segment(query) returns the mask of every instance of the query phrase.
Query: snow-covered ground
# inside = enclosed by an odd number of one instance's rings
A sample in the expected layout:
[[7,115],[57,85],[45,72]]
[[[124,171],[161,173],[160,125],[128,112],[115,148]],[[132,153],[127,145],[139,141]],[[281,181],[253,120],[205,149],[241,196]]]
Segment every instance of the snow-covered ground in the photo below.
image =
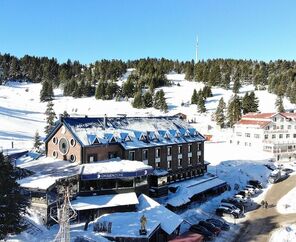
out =
[[[46,103],[40,102],[40,96],[41,84],[13,82],[8,82],[0,87],[0,149],[12,148],[12,141],[15,148],[28,149],[32,148],[34,135],[37,129],[43,138],[44,137],[45,117],[44,113],[46,108]],[[190,105],[191,98],[194,89],[200,90],[205,84],[197,82],[191,82],[184,80],[185,74],[168,74],[167,78],[172,81],[173,85],[169,87],[163,87],[169,108],[167,115],[173,115],[181,112],[187,115],[189,119],[196,120],[195,126],[204,134],[210,133],[215,134],[221,133],[216,128],[215,122],[211,121],[211,117],[216,108],[221,97],[227,102],[233,94],[231,90],[227,90],[220,88],[212,88],[213,96],[207,99],[206,104],[207,114],[198,114],[196,105]],[[84,115],[95,116],[103,115],[114,116],[118,114],[126,114],[130,116],[138,116],[165,115],[162,112],[153,108],[141,109],[136,109],[131,106],[131,101],[97,100],[93,97],[80,98],[64,97],[61,89],[54,89],[55,96],[53,101],[54,105],[54,109],[57,115],[62,113],[66,110],[71,116],[80,116]],[[255,91],[256,95],[259,99],[259,110],[262,112],[270,112],[275,111],[274,106],[276,96],[265,91]],[[255,90],[252,85],[242,87],[240,95],[242,96],[248,91]],[[132,71],[130,68],[127,73],[117,83],[121,85],[125,81]],[[291,110],[294,106],[287,99],[284,99],[284,107]],[[180,105],[187,102],[189,105]]]
[[277,209],[279,213],[283,214],[287,214],[296,213],[296,187],[290,191],[283,197],[278,201],[277,205]]
[[270,242],[295,242],[296,240],[296,224],[291,224],[293,225],[285,225],[278,229],[273,232],[271,237],[269,241]]

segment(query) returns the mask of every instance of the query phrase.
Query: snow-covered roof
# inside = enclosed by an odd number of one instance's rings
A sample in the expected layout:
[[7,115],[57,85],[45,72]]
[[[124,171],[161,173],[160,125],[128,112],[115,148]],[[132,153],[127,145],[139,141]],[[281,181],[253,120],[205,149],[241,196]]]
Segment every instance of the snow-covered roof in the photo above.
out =
[[178,187],[177,192],[169,195],[167,201],[166,199],[166,203],[171,205],[172,206],[177,207],[185,204],[189,202],[190,202],[190,200],[194,195],[199,194],[213,188],[226,184],[226,182],[216,177],[202,177],[199,179],[194,179],[186,181],[173,184],[172,186],[177,187]]
[[16,166],[20,168],[28,170],[34,172],[34,174],[25,178],[21,179],[17,181],[22,187],[26,188],[46,190],[52,186],[59,179],[79,174],[79,166],[75,163],[70,163],[69,161],[59,160],[54,159],[50,157],[43,156],[39,157],[40,154],[36,153],[29,152],[28,154],[16,160]]
[[[131,212],[117,213],[107,214],[100,217],[95,222],[112,222],[112,229],[111,233],[106,233],[100,232],[100,234],[110,237],[124,237],[139,238],[143,237],[145,238],[149,237],[154,230],[159,226],[168,234],[171,234],[184,220],[178,215],[174,213],[147,196],[142,194],[138,197],[139,203],[137,206],[137,212]],[[147,235],[139,235],[139,230],[141,227],[140,222],[140,218],[144,215],[147,219],[147,226],[146,224]]]
[[157,146],[198,141],[204,141],[204,137],[186,122],[175,116],[168,116],[166,117],[110,117],[106,118],[100,117],[88,117],[78,118],[71,117],[63,119],[63,122],[66,126],[77,138],[80,143],[86,146],[94,144],[95,140],[102,144],[112,143],[117,142],[121,144],[124,149],[131,149],[143,147]]
[[81,174],[82,176],[89,175],[93,175],[93,174],[97,176],[100,175],[103,177],[102,175],[105,174],[105,175],[117,173],[131,173],[137,175],[138,172],[144,174],[142,175],[147,175],[151,173],[154,169],[152,167],[143,163],[144,162],[127,160],[113,159],[115,160],[110,160],[92,163],[84,164],[80,166],[82,166],[81,170]]
[[133,192],[129,193],[115,194],[109,195],[87,196],[80,196],[71,202],[73,208],[78,211],[83,210],[114,207],[121,206],[131,205],[135,205],[139,203],[138,199],[135,193]]

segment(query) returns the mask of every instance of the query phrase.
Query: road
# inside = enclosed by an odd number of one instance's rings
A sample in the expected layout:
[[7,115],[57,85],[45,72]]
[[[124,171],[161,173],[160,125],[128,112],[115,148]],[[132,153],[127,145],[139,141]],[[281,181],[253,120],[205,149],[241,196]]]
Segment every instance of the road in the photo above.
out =
[[283,224],[290,223],[296,223],[296,214],[288,214],[284,215],[277,212],[276,207],[278,201],[286,194],[295,187],[296,183],[296,175],[292,175],[287,179],[278,183],[274,184],[267,192],[265,196],[265,200],[267,200],[269,204],[269,208],[265,209],[264,208],[260,208],[249,213],[246,221],[242,223],[242,227],[240,232],[233,242],[245,242],[249,241],[264,242],[268,242],[271,234],[271,231],[279,227]]

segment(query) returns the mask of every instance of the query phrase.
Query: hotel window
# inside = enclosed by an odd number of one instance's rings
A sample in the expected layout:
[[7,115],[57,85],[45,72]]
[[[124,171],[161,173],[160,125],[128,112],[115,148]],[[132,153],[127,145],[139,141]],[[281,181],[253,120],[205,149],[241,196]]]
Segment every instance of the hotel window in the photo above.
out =
[[188,147],[188,151],[189,153],[192,152],[192,144],[189,144]]
[[296,134],[293,134],[293,138],[296,138]]
[[283,138],[283,134],[279,134],[279,138]]
[[291,125],[288,125],[287,128],[290,129],[291,129]]
[[284,125],[281,125],[281,129],[283,130],[284,129]]
[[160,157],[160,148],[156,148],[155,151],[155,157],[158,158]]
[[172,155],[172,147],[170,146],[168,147],[167,148],[167,155],[170,156]]
[[178,167],[181,167],[182,165],[182,159],[180,159],[182,158],[178,159]]
[[264,136],[264,139],[268,139],[268,135],[266,133]]
[[197,162],[200,163],[201,161],[201,156],[199,155],[197,155]]
[[182,145],[179,145],[178,148],[178,154],[181,154],[182,152]]
[[191,165],[192,165],[192,157],[188,157],[188,164]]
[[143,160],[147,160],[148,158],[148,151],[149,150],[145,149],[143,151]]
[[260,135],[258,134],[254,134],[254,138],[260,138]]
[[118,188],[120,188],[133,187],[134,185],[133,179],[123,178],[122,179],[118,179],[117,182]]
[[201,150],[201,144],[199,142],[197,145],[197,150]]
[[273,125],[273,129],[276,130],[276,125]]
[[286,134],[286,138],[290,138],[290,134]]
[[250,133],[245,133],[245,137],[250,137]]
[[160,168],[160,162],[156,162],[155,165],[156,168]]
[[130,151],[129,154],[129,160],[135,160],[135,151]]
[[277,120],[275,116],[274,118],[274,122],[278,121]]
[[167,164],[167,168],[170,169],[171,169],[171,161],[168,161]]
[[276,137],[276,135],[274,134],[272,134],[272,139],[275,139]]

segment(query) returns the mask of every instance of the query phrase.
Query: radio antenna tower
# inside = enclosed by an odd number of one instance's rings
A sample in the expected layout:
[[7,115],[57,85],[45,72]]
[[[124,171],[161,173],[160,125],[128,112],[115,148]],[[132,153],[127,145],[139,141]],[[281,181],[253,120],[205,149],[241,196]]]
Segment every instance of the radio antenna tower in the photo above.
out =
[[198,41],[199,43],[198,39],[198,35],[197,34],[196,41],[196,53],[195,60],[195,64],[197,64],[198,60]]
[[50,214],[51,218],[56,222],[59,224],[59,230],[54,240],[54,242],[70,242],[70,221],[74,219],[77,215],[76,211],[73,208],[70,201],[70,195],[69,186],[67,186],[64,191],[63,198],[63,203],[61,206],[57,206],[57,217],[55,217],[51,212]]

